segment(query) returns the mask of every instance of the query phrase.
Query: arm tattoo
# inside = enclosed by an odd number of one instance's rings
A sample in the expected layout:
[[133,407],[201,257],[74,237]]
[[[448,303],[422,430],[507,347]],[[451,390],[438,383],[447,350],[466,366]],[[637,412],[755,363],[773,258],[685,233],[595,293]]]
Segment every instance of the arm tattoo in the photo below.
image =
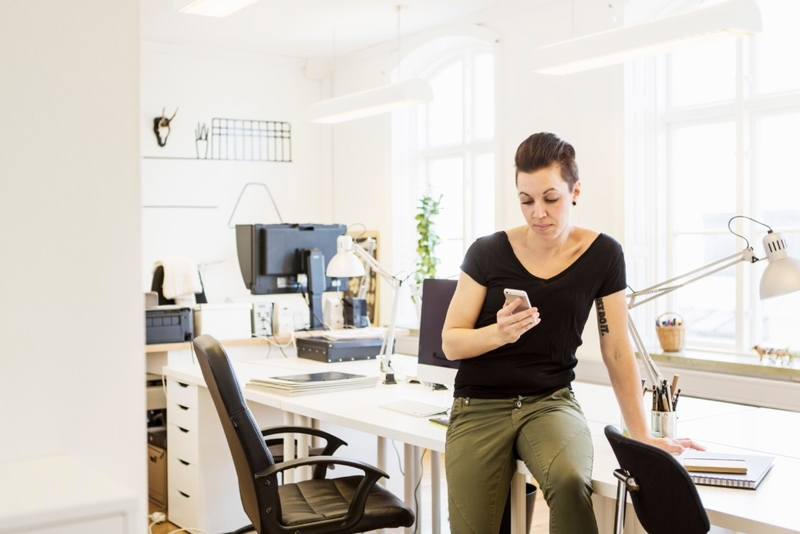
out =
[[598,324],[599,331],[601,336],[609,333],[609,328],[605,312],[602,298],[597,298],[595,302],[596,304]]

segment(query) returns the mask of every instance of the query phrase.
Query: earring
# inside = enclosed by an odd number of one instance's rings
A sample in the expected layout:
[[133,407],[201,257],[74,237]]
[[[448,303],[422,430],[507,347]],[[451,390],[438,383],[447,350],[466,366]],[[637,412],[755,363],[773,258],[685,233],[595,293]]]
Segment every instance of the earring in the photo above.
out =
[[572,205],[575,206],[577,205],[576,201],[573,200]]

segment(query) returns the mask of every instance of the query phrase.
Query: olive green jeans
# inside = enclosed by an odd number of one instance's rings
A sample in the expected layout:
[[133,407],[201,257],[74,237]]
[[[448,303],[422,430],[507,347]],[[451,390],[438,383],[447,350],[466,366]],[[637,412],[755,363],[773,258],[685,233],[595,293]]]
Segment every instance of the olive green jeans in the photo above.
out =
[[540,486],[550,510],[550,534],[597,534],[597,527],[591,500],[591,482],[593,451],[591,435],[580,407],[569,388],[563,388],[551,394],[510,399],[480,399],[460,397],[454,400],[447,433],[445,455],[449,502],[449,519],[452,534],[485,534],[498,533],[517,457],[522,459]]

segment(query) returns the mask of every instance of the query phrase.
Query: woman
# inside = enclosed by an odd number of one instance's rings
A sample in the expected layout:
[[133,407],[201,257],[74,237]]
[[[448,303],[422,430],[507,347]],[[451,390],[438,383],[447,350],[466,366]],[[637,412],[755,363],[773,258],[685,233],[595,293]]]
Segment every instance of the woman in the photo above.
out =
[[[671,452],[700,447],[689,440],[655,438],[649,435],[642,402],[640,375],[628,337],[624,254],[619,244],[609,236],[571,225],[569,216],[581,193],[574,147],[548,132],[531,135],[519,146],[515,157],[517,194],[526,225],[478,239],[468,250],[443,329],[443,349],[449,360],[460,360],[446,444],[446,465],[451,533],[497,533],[518,455],[539,483],[550,508],[550,533],[589,534],[598,532],[591,501],[592,440],[588,426],[570,387],[582,332],[593,302],[597,310],[601,352],[630,435]],[[525,290],[533,307],[515,313],[521,298],[506,304],[503,289]]]

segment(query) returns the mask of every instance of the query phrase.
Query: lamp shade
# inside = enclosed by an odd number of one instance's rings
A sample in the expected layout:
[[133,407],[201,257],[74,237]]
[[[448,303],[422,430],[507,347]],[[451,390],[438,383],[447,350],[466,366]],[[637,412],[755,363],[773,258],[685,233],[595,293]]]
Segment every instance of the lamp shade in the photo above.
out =
[[353,241],[351,237],[347,235],[342,235],[337,238],[337,252],[329,262],[326,271],[326,276],[334,278],[339,278],[363,276],[365,272],[364,266],[353,251]]
[[178,12],[183,13],[217,17],[225,17],[250,5],[258,0],[173,0],[173,9]]
[[763,239],[763,244],[767,254],[768,264],[762,276],[760,284],[760,299],[766,299],[783,295],[800,290],[800,261],[789,256],[786,242],[777,232],[770,232]]
[[433,98],[433,92],[429,83],[421,79],[413,79],[343,96],[318,102],[310,106],[307,115],[310,121],[320,123],[332,124],[397,110],[430,102]]
[[729,0],[725,2],[654,20],[613,29],[545,46],[535,52],[532,71],[540,73],[563,75],[621,63],[631,60],[673,51],[691,46],[753,34],[761,31],[762,23],[759,9],[754,0]]

